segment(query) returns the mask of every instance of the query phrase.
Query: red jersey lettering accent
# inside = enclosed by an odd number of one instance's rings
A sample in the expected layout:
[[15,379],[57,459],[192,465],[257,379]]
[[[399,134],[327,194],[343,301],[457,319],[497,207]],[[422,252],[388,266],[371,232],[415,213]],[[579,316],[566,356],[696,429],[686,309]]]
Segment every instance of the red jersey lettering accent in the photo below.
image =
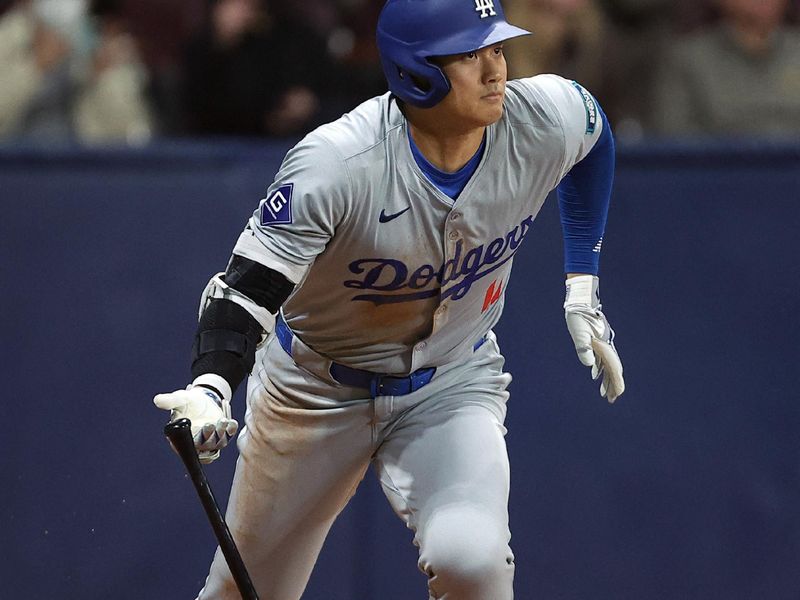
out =
[[491,284],[487,291],[484,299],[483,306],[481,312],[485,312],[490,306],[497,302],[500,296],[502,289],[502,281],[495,280]]

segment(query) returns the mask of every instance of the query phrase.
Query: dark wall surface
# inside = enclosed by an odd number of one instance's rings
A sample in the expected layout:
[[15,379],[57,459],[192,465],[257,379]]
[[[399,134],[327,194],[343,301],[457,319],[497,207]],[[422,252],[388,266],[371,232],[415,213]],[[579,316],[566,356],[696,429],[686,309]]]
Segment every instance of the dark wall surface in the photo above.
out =
[[[800,218],[800,147],[721,144],[620,148],[615,193],[603,248],[601,292],[625,367],[627,393],[613,406],[607,405],[576,358],[563,321],[562,253],[556,203],[549,200],[517,256],[505,312],[497,332],[512,375],[507,438],[512,468],[511,512],[517,598],[557,600],[798,600],[800,594],[800,395],[798,391],[800,270],[796,259]],[[0,245],[2,249],[3,451],[0,455],[0,525],[5,557],[0,563],[0,598],[35,600],[70,599],[191,599],[201,586],[216,543],[184,470],[160,434],[166,415],[152,406],[152,394],[185,386],[198,297],[210,274],[224,268],[236,237],[268,185],[288,145],[166,144],[138,150],[0,149]],[[335,525],[304,597],[309,600],[410,600],[426,597],[424,576],[418,572],[410,534],[390,510],[371,474]],[[221,504],[225,503],[237,453],[233,446],[206,470]],[[240,389],[233,412],[241,420],[245,403]]]

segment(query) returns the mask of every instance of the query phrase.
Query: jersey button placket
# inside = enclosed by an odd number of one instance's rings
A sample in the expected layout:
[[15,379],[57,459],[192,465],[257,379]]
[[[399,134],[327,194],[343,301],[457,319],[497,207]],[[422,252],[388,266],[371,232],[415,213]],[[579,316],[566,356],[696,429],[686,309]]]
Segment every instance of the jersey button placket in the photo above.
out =
[[[457,245],[462,237],[461,231],[457,228],[457,224],[463,215],[460,211],[456,210],[450,213],[447,219],[445,230],[445,262],[453,260]],[[443,301],[433,314],[433,332],[438,331],[447,321],[447,305]]]
[[461,233],[457,227],[457,223],[461,218],[463,214],[459,211],[454,211],[450,213],[448,220],[449,220],[449,224],[447,234],[447,240],[452,243],[455,242],[461,238]]
[[434,321],[433,326],[433,332],[437,331],[446,323],[447,311],[447,304],[442,304],[434,311],[433,316]]
[[426,341],[420,341],[414,345],[412,355],[412,368],[415,370],[425,363],[427,361],[428,355],[427,346],[428,346]]

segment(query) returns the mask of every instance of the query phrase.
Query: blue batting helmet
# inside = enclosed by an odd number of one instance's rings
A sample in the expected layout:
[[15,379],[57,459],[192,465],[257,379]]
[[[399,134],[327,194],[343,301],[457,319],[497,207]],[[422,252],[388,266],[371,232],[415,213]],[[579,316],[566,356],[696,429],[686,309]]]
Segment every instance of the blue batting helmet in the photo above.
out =
[[377,26],[377,40],[383,68],[390,90],[402,100],[412,105],[424,108],[432,107],[444,98],[450,90],[450,83],[442,70],[428,58],[470,52],[531,32],[508,24],[499,0],[388,0],[381,11]]

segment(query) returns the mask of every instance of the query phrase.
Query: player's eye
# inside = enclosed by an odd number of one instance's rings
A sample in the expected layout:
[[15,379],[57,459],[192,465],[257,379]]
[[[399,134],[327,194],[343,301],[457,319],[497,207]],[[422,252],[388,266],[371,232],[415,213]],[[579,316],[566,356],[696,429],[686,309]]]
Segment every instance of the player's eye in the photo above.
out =
[[477,58],[477,53],[473,51],[474,52],[469,52],[465,54],[465,58],[471,60]]
[[503,51],[504,49],[502,45],[499,45],[493,49],[495,55],[499,55],[503,54]]

